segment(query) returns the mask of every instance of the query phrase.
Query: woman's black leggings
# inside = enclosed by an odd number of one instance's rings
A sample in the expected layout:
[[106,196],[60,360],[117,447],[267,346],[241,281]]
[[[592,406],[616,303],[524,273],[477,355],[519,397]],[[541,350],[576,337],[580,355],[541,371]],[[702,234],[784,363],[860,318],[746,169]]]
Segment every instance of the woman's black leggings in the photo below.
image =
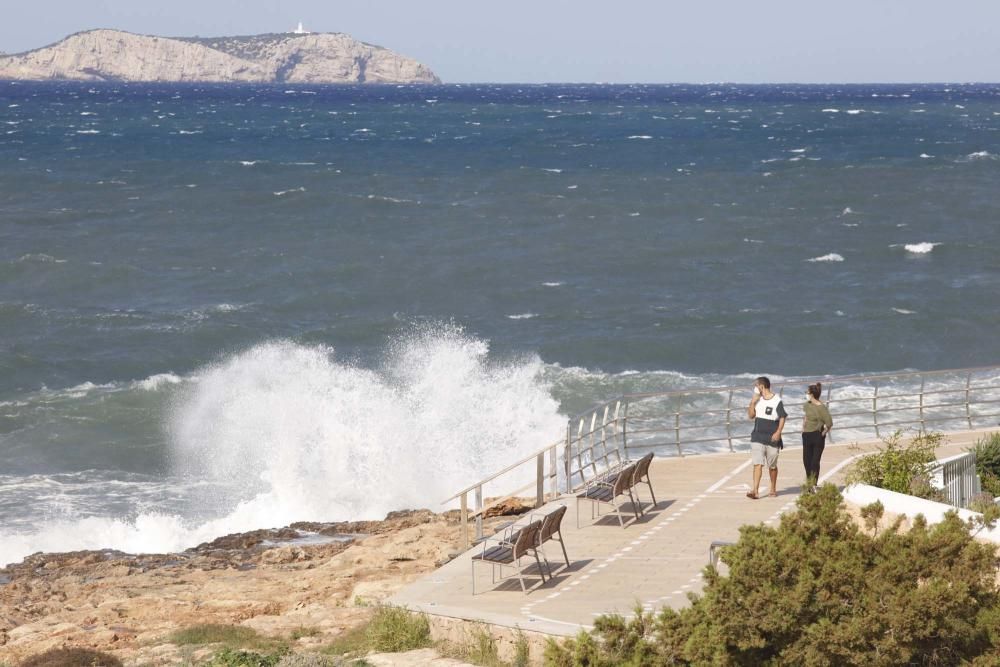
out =
[[807,479],[818,481],[820,470],[820,463],[825,444],[825,437],[821,431],[802,432],[803,452],[803,462]]

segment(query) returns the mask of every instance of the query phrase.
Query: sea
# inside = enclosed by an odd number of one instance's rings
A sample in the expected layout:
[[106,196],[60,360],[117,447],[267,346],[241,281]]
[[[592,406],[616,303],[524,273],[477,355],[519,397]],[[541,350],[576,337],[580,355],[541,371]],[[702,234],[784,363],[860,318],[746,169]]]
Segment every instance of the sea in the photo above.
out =
[[380,518],[391,509],[443,507],[441,500],[503,466],[564,436],[568,417],[620,393],[747,384],[757,374],[808,380],[834,375],[987,366],[1000,361],[1000,85],[600,85],[288,86],[1,82],[0,87],[0,566],[41,550],[118,549],[130,552],[174,552],[227,533],[311,521]]

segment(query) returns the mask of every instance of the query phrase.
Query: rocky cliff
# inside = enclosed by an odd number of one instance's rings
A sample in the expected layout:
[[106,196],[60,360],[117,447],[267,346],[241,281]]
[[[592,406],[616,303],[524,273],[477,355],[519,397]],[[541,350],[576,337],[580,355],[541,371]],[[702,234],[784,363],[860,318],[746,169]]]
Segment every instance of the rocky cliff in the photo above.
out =
[[55,44],[28,52],[0,57],[0,79],[110,81],[299,83],[439,83],[437,76],[423,64],[384,48],[360,42],[342,33],[270,34],[241,37],[195,38],[171,38],[141,35],[115,30],[99,29],[74,34]]

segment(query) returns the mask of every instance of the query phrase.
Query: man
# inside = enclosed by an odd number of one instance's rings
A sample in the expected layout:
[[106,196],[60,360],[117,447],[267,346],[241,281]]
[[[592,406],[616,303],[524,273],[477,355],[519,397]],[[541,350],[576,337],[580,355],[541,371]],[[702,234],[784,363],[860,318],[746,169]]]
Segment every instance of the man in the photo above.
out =
[[777,495],[778,455],[783,446],[781,436],[786,420],[787,414],[780,397],[772,392],[769,378],[762,376],[755,379],[753,396],[747,410],[748,418],[754,420],[754,428],[751,434],[751,449],[753,468],[753,485],[751,491],[746,494],[748,498],[757,499],[764,465],[768,467],[770,482],[770,497]]

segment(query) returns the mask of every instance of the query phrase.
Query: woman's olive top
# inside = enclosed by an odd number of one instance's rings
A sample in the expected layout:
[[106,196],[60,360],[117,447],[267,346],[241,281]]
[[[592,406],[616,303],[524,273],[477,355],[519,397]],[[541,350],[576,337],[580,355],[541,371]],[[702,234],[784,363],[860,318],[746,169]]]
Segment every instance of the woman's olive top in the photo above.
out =
[[833,422],[830,412],[825,404],[815,404],[808,400],[804,406],[805,421],[803,427],[803,432],[811,432],[820,431],[824,425],[828,431],[832,428]]

